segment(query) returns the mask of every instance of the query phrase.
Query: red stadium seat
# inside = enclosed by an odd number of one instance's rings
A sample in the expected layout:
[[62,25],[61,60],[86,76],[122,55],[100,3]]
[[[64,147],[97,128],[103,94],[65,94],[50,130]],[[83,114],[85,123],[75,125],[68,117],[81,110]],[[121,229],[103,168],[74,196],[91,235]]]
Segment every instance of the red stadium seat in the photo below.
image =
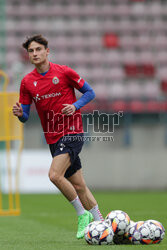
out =
[[156,101],[148,101],[146,104],[146,108],[147,112],[151,113],[149,112],[153,113],[152,112],[158,113],[164,110],[162,110],[163,106],[161,105],[160,104],[160,103]]
[[132,77],[137,77],[139,74],[139,68],[137,64],[129,64],[131,63],[125,65],[125,72],[127,76]]
[[148,64],[143,64],[141,67],[141,74],[142,74],[147,77],[154,77],[156,72],[155,73],[155,68],[153,64],[151,63],[146,63]]
[[167,93],[167,79],[165,79],[161,81],[161,90],[165,93]]
[[115,112],[124,111],[124,112],[128,111],[128,103],[125,101],[120,101],[122,100],[119,101],[115,101],[111,103],[110,108],[111,110]]
[[112,33],[108,33],[104,35],[103,38],[104,47],[109,48],[117,48],[119,45],[119,39],[117,35]]
[[141,113],[145,112],[146,108],[145,105],[146,104],[141,101],[131,101],[129,104],[129,111],[133,113]]

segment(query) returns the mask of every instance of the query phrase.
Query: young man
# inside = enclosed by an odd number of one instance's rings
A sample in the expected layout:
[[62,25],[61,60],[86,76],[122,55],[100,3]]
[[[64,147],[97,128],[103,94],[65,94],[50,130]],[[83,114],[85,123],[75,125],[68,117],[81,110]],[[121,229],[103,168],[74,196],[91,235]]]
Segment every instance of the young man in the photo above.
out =
[[[36,67],[33,71],[25,76],[22,80],[20,90],[20,97],[19,101],[21,105],[17,102],[13,107],[13,114],[18,117],[21,122],[26,122],[29,116],[30,106],[33,100],[34,101],[44,132],[46,140],[49,145],[53,159],[49,171],[49,179],[54,183],[75,209],[78,216],[78,229],[76,237],[79,239],[84,237],[84,228],[93,220],[104,220],[98,208],[96,200],[86,185],[82,172],[80,159],[78,155],[82,149],[83,143],[83,130],[80,109],[82,107],[92,100],[95,96],[94,92],[87,82],[82,79],[75,71],[68,67],[63,65],[60,65],[49,62],[48,57],[49,53],[48,42],[42,35],[35,35],[30,37],[23,43],[23,47],[27,50],[30,61]],[[78,89],[83,94],[77,102],[75,95],[74,88]]]

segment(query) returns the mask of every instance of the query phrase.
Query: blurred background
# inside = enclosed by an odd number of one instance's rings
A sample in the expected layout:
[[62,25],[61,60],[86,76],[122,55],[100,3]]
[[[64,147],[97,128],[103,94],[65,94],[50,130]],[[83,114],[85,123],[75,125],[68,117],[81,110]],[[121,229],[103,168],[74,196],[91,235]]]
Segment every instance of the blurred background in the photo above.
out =
[[[7,91],[19,91],[20,82],[24,75],[33,70],[33,66],[29,63],[26,51],[22,50],[22,44],[27,36],[41,33],[49,40],[50,54],[50,61],[55,63],[68,65],[80,74],[93,88],[96,94],[96,99],[81,110],[85,114],[90,113],[94,110],[104,113],[111,114],[123,111],[123,117],[118,118],[112,134],[102,134],[108,136],[112,135],[115,140],[107,142],[86,142],[81,155],[85,178],[89,187],[96,189],[122,190],[127,189],[133,190],[148,189],[167,189],[167,183],[167,88],[167,0],[161,0],[42,0],[0,0],[0,68],[8,74],[10,81]],[[29,120],[24,126],[24,150],[22,156],[20,186],[22,192],[55,192],[55,188],[49,182],[47,174],[51,161],[51,156],[43,135],[42,128],[33,104]],[[94,132],[90,130],[89,135],[93,136]]]

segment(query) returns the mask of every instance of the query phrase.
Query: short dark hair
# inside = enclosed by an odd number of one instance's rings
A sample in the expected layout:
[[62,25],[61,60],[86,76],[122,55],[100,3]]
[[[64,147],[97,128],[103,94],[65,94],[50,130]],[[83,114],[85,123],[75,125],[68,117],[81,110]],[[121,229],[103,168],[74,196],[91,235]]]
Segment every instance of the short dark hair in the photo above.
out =
[[34,35],[26,38],[28,39],[22,44],[23,48],[25,48],[28,52],[28,48],[30,44],[30,43],[34,41],[40,44],[44,45],[45,49],[48,48],[48,43],[47,39],[42,36],[41,34],[36,34],[38,35]]

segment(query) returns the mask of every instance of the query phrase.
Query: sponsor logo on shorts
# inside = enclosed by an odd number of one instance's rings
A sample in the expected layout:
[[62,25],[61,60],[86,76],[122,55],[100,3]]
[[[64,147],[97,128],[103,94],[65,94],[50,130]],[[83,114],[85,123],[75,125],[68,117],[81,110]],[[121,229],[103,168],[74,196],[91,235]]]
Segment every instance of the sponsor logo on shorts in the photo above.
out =
[[60,151],[64,151],[62,150],[66,147],[65,146],[62,142],[60,145]]

